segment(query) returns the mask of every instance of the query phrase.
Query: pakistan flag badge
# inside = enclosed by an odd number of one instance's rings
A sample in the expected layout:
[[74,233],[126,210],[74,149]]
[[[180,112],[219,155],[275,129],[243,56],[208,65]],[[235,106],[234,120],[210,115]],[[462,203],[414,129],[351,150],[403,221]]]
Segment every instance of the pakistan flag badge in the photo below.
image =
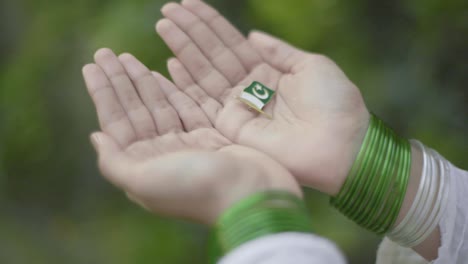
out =
[[271,118],[271,117],[263,111],[263,108],[270,102],[274,95],[275,91],[258,82],[254,81],[251,85],[244,89],[242,93],[239,97],[239,100],[253,109]]

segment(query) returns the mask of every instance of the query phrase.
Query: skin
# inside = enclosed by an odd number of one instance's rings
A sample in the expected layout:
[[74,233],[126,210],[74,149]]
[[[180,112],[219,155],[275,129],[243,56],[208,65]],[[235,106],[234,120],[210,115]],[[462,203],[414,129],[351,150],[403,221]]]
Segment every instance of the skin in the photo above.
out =
[[[96,52],[96,64],[89,64],[82,69],[89,92],[96,106],[102,132],[96,132],[91,135],[91,140],[98,154],[99,167],[105,178],[126,192],[130,199],[150,211],[193,220],[210,225],[214,224],[219,215],[234,203],[254,193],[269,190],[283,190],[300,197],[302,193],[300,187],[293,177],[285,168],[268,156],[253,149],[234,144],[218,133],[215,129],[199,126],[196,120],[190,119],[194,114],[203,112],[196,104],[191,104],[186,96],[175,89],[174,85],[159,75],[154,75],[145,67],[130,55],[124,55],[117,58],[108,48]],[[135,66],[129,75],[122,74],[126,66]],[[147,100],[140,100],[138,93],[147,93]],[[176,107],[171,106],[170,100],[177,100]],[[169,101],[165,96],[162,90],[167,90]]]
[[[166,4],[161,11],[166,18],[157,23],[156,30],[177,57],[168,61],[168,69],[177,87],[188,95],[201,106],[210,122],[203,123],[209,127],[213,127],[229,140],[234,143],[254,148],[267,154],[285,166],[304,185],[309,186],[331,195],[338,193],[359,148],[367,128],[369,115],[359,90],[332,61],[322,55],[306,53],[264,33],[252,32],[247,40],[226,20],[213,9],[200,1],[194,0]],[[278,92],[265,109],[272,119],[250,110],[236,98],[244,88],[254,80],[261,82]]]
[[[89,92],[95,103],[102,131],[93,135],[92,140],[99,154],[100,168],[105,177],[128,193],[132,200],[153,211],[210,223],[235,201],[259,190],[283,189],[300,196],[301,192],[294,178],[300,183],[331,195],[338,193],[356,156],[366,132],[370,116],[360,92],[334,62],[322,55],[305,52],[262,32],[251,32],[247,39],[218,12],[200,0],[185,0],[180,3],[168,3],[161,9],[165,18],[157,22],[156,31],[177,57],[168,60],[168,67],[173,83],[157,72],[152,72],[130,54],[115,55],[110,49],[101,49],[95,53],[95,62],[84,67],[83,72]],[[236,98],[253,80],[261,82],[277,92],[274,98],[264,109],[272,118],[253,112]],[[413,164],[409,186],[397,223],[403,219],[414,199],[421,174],[421,153],[413,148]],[[437,229],[433,236],[414,249],[429,260],[436,258],[440,236]],[[193,211],[193,207],[206,209]]]

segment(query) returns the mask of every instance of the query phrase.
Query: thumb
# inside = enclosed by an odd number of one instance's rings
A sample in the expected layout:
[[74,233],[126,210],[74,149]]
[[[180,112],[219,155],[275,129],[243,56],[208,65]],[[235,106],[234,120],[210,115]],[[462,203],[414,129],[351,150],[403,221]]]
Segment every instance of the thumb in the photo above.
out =
[[104,133],[100,132],[96,132],[91,134],[90,138],[91,142],[95,149],[98,155],[99,165],[100,170],[104,177],[111,182],[121,188],[125,188],[127,181],[127,171],[131,168],[128,160],[122,152],[120,147],[116,141],[109,136]]
[[293,67],[303,61],[305,56],[307,53],[285,42],[266,33],[259,31],[252,31],[249,35],[248,39],[251,44],[260,54],[266,62],[276,69],[285,73],[289,73],[293,71]]
[[95,132],[91,134],[90,139],[93,146],[95,150],[100,157],[109,155],[111,153],[115,153],[120,151],[120,147],[118,145],[114,140],[104,133],[100,132]]

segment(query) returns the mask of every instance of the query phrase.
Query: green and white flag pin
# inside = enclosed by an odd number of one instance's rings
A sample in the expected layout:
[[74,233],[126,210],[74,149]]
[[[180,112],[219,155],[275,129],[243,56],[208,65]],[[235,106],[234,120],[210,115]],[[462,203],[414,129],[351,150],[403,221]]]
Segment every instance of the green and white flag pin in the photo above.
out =
[[258,82],[254,81],[251,85],[244,89],[243,93],[239,96],[239,100],[246,104],[250,107],[263,114],[268,115],[264,112],[262,110],[267,103],[271,101],[276,91],[270,89],[264,85]]

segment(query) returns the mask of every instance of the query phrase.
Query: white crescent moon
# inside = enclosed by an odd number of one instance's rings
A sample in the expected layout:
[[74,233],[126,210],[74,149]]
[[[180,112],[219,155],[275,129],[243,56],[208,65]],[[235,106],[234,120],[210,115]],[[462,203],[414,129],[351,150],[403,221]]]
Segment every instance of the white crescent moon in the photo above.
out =
[[[269,93],[268,90],[265,89],[261,86],[257,84],[254,89],[252,89],[253,92],[256,97],[263,100],[267,99],[269,97]],[[263,93],[263,94],[258,93],[259,90],[264,92]]]

